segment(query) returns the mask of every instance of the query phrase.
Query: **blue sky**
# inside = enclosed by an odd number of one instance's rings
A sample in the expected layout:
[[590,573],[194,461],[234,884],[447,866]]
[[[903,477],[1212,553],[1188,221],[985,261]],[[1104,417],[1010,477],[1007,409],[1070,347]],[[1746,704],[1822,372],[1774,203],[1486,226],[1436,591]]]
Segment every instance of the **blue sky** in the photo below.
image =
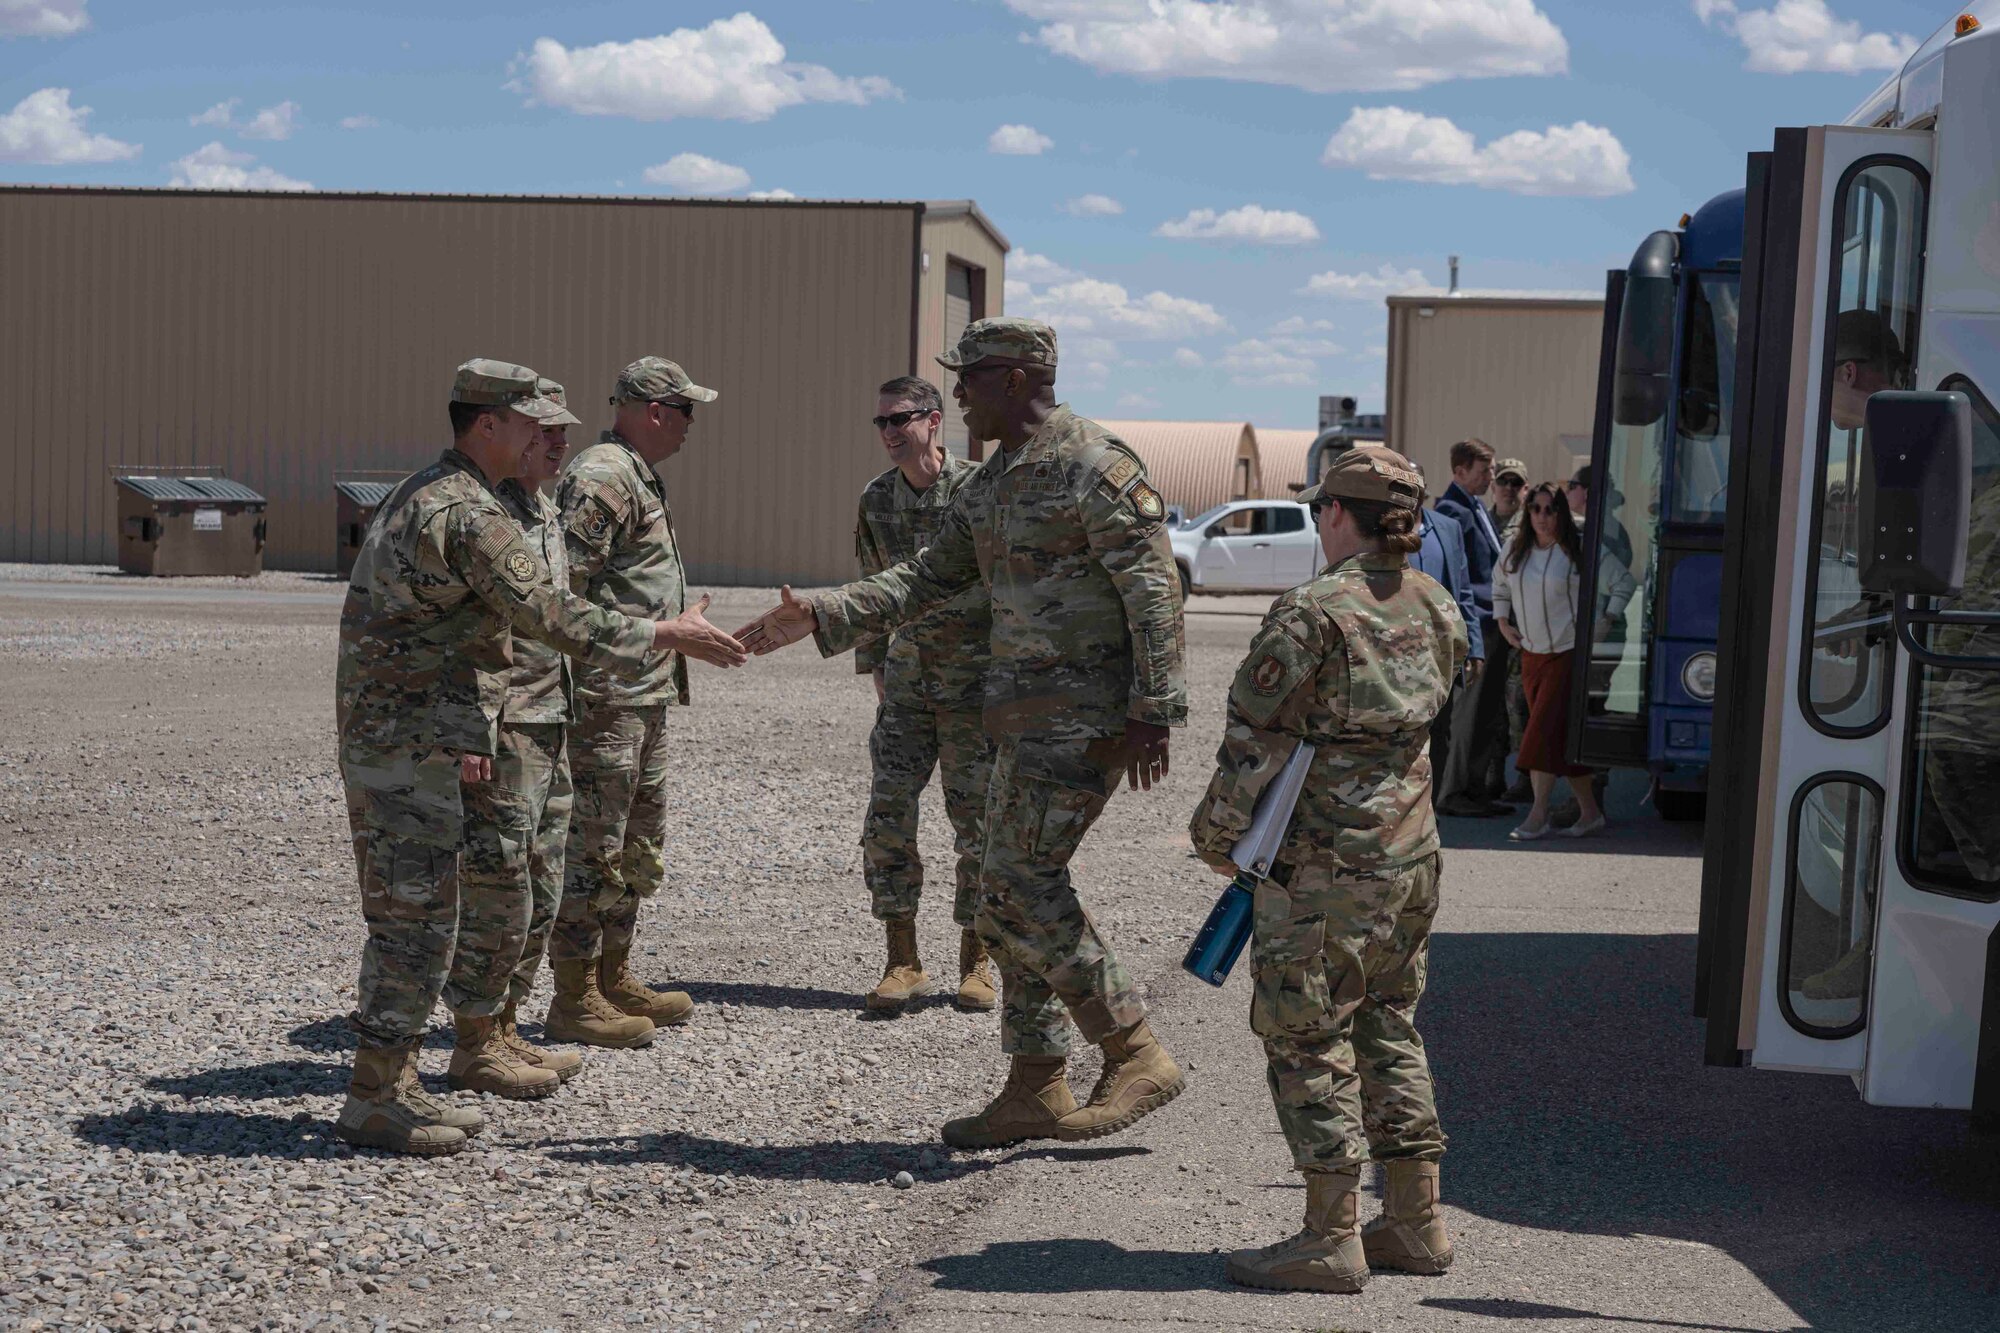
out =
[[429,3],[174,3],[170,0],[0,0],[0,179],[20,182],[529,193],[789,193],[804,197],[975,198],[1012,241],[1008,309],[1048,316],[1064,336],[1064,393],[1097,414],[1247,419],[1264,426],[1311,426],[1319,393],[1350,392],[1380,407],[1385,290],[1445,277],[1445,255],[1459,253],[1468,287],[1597,288],[1644,234],[1741,181],[1743,154],[1769,145],[1773,126],[1838,121],[1954,9],[1899,0],[998,0],[769,0],[477,5]]

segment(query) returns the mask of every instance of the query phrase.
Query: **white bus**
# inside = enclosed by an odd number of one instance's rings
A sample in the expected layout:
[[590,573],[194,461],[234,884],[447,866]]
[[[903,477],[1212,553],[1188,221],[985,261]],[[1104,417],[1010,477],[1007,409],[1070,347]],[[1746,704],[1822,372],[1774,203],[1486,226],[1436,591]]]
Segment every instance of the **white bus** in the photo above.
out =
[[1848,1075],[1869,1104],[1970,1109],[1982,1125],[2000,1128],[2000,0],[1980,0],[1934,36],[1843,125],[1777,130],[1772,150],[1749,158],[1715,724],[1696,992],[1710,1063]]

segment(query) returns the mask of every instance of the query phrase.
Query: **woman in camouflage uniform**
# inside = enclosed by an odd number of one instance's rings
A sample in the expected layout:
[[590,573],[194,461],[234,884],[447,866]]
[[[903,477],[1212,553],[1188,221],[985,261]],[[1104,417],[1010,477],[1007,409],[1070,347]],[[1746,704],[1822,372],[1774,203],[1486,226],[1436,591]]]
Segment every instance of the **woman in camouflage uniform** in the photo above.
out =
[[[1227,1272],[1234,1281],[1265,1288],[1356,1292],[1374,1265],[1433,1275],[1453,1258],[1437,1202],[1438,1161],[1444,1149],[1425,1052],[1412,1018],[1422,992],[1440,868],[1427,745],[1428,730],[1467,658],[1467,630],[1450,594],[1405,560],[1416,547],[1423,480],[1401,455],[1364,445],[1341,454],[1299,499],[1312,507],[1327,564],[1322,574],[1276,601],[1234,679],[1218,769],[1190,827],[1196,849],[1218,871],[1235,873],[1227,854],[1249,826],[1256,800],[1301,741],[1316,751],[1284,848],[1256,897],[1252,1027],[1264,1041],[1277,1117],[1308,1190],[1304,1229],[1284,1242],[1231,1254]],[[1371,1156],[1385,1165],[1384,1213],[1363,1232],[1358,1227],[1358,1172]]]

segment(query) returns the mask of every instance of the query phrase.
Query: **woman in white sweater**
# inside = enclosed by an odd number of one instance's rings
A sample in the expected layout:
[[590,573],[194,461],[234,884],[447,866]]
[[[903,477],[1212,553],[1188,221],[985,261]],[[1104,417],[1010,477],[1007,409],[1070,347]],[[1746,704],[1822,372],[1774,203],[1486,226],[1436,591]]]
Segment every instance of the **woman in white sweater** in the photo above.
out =
[[1493,613],[1504,638],[1521,653],[1523,689],[1530,712],[1516,763],[1529,776],[1534,800],[1528,816],[1509,836],[1518,841],[1536,840],[1550,834],[1549,801],[1558,777],[1568,778],[1580,811],[1578,821],[1562,833],[1575,838],[1600,832],[1607,824],[1586,768],[1567,763],[1565,756],[1573,649],[1575,645],[1580,578],[1580,538],[1566,500],[1552,483],[1534,487],[1525,498],[1526,519],[1493,572]]

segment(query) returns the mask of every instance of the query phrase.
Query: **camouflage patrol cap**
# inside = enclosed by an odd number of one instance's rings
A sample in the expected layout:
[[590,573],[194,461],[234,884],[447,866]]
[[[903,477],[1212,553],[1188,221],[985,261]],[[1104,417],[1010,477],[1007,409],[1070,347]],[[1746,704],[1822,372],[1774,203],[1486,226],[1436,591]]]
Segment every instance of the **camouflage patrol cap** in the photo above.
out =
[[1346,498],[1379,502],[1412,510],[1420,508],[1424,494],[1424,480],[1401,454],[1379,445],[1357,445],[1342,452],[1327,462],[1319,482],[1299,493],[1296,500],[1308,506],[1324,498]]
[[1493,474],[1495,479],[1508,475],[1517,476],[1524,484],[1528,479],[1528,474],[1525,462],[1517,458],[1503,458],[1498,462]]
[[538,376],[533,370],[517,364],[483,358],[474,358],[457,367],[451,397],[452,402],[481,406],[508,407],[539,422],[544,422],[563,410],[562,406],[537,397]]
[[981,319],[966,326],[956,345],[934,359],[948,369],[961,370],[990,356],[1054,369],[1057,364],[1057,338],[1054,328],[1030,318],[1002,318]]
[[580,425],[582,421],[567,409],[564,386],[546,377],[538,377],[535,398],[554,405],[558,410],[555,415],[539,419],[542,426],[559,426]]
[[700,403],[714,402],[718,396],[717,391],[694,384],[684,370],[677,363],[655,356],[645,356],[631,363],[619,375],[611,401],[613,405],[623,401],[657,401],[679,396]]

